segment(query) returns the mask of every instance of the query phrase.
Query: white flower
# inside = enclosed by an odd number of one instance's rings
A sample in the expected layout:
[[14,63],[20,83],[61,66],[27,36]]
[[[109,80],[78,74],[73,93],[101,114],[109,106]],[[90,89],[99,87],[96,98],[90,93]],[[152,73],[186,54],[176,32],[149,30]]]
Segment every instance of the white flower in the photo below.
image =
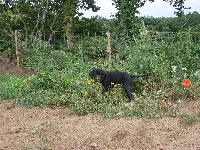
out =
[[184,67],[181,69],[186,71],[187,69],[188,68]]
[[163,91],[161,90],[156,91],[159,93],[160,93]]
[[199,76],[200,76],[200,70],[197,70],[194,74],[194,75]]
[[171,66],[174,73],[175,71],[176,73],[177,66]]

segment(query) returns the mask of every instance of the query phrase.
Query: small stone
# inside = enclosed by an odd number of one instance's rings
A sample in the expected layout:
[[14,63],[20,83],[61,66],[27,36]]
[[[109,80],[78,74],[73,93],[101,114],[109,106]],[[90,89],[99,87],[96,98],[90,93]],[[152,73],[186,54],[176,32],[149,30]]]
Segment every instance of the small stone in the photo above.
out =
[[17,127],[14,127],[10,128],[11,129],[7,132],[10,134],[19,133],[21,129],[22,128]]
[[90,146],[91,148],[96,149],[97,149],[97,144],[95,143],[91,143]]

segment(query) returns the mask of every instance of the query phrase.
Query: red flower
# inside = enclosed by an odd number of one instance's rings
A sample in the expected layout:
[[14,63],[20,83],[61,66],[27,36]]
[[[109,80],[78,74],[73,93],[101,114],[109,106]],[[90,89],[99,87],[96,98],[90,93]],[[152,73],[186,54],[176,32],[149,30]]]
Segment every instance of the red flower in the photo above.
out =
[[[192,82],[188,79],[186,79],[180,84],[184,87],[186,87],[191,86]],[[192,86],[192,88],[193,88],[193,87]]]
[[180,84],[184,87],[187,87],[188,86],[187,83],[183,82]]
[[164,105],[168,104],[164,101],[161,103]]

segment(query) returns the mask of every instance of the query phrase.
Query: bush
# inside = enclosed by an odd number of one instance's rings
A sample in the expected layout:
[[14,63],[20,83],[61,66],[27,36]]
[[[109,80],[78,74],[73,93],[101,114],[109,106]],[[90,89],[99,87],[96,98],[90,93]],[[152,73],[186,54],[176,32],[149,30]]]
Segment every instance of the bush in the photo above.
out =
[[6,79],[3,81],[2,82],[2,86],[1,84],[2,89],[0,93],[0,97],[3,98],[10,99],[18,97],[22,92],[24,87],[24,79],[25,78],[12,76],[8,77],[3,77],[5,76],[1,77],[3,79],[1,80]]

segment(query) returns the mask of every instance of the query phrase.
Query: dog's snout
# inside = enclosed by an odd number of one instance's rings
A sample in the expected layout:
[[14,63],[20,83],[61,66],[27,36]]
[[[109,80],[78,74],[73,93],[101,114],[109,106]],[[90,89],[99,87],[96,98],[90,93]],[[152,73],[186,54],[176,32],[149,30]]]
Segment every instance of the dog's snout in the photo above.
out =
[[102,80],[99,78],[95,79],[99,82]]
[[95,75],[95,79],[97,82],[101,82],[101,78],[98,74],[96,77]]

